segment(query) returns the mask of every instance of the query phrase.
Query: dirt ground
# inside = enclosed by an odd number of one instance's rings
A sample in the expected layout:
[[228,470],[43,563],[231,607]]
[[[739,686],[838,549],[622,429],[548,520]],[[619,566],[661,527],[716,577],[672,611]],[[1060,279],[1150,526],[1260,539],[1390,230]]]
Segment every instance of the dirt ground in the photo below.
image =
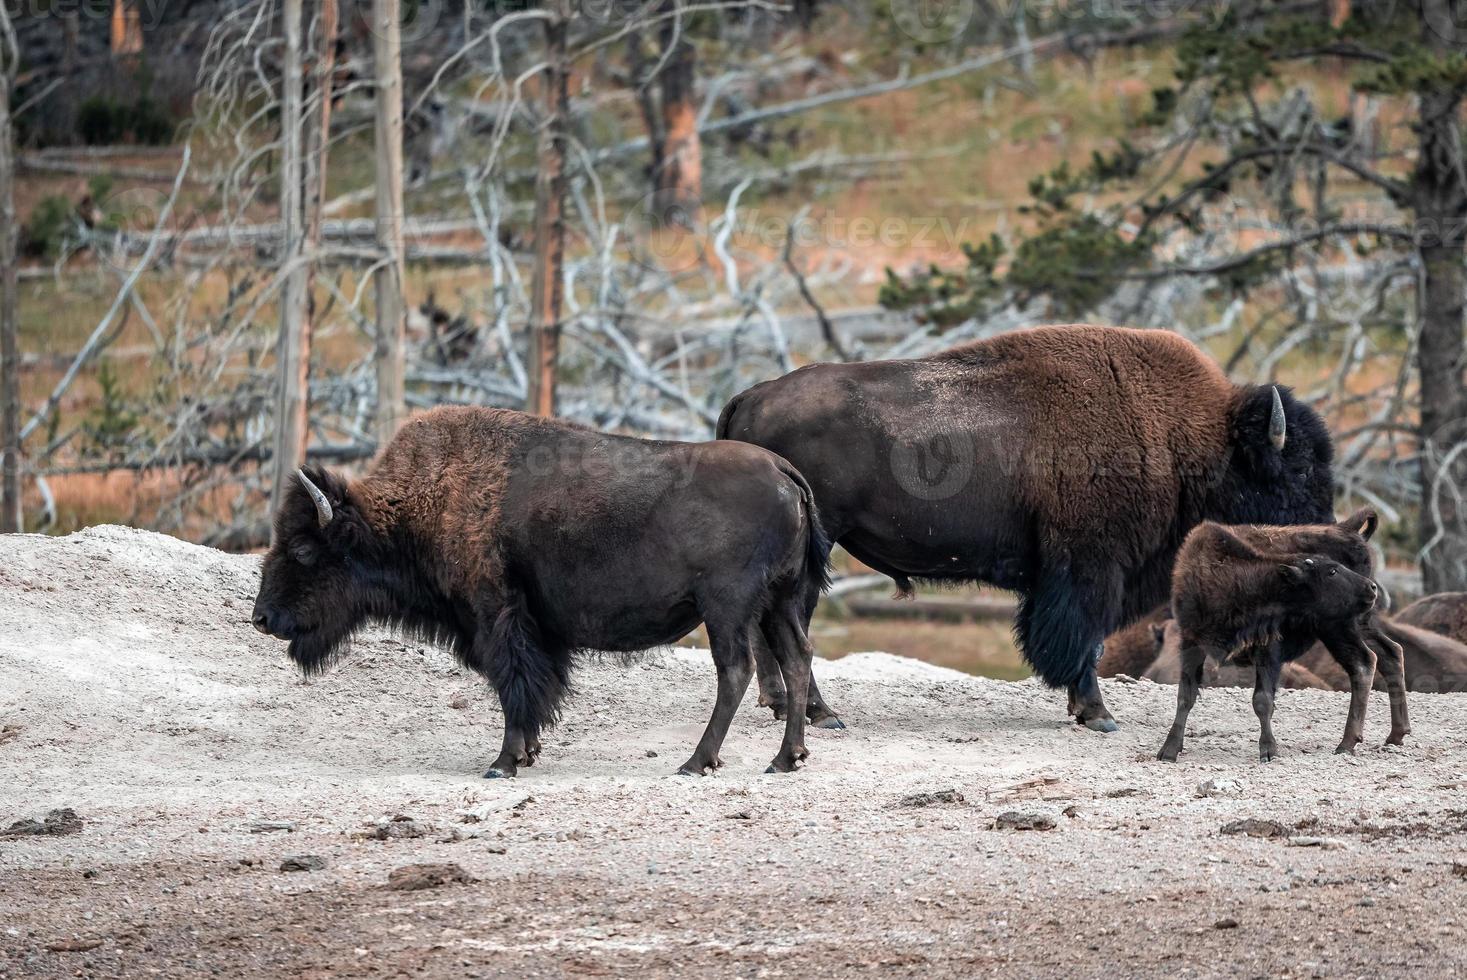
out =
[[[1275,719],[1285,758],[1261,768],[1248,694],[1235,690],[1204,694],[1180,765],[1152,761],[1171,717],[1172,688],[1106,682],[1105,694],[1124,728],[1106,737],[1066,723],[1062,698],[1030,682],[996,682],[877,653],[817,664],[823,689],[850,729],[811,733],[809,767],[791,776],[763,775],[781,730],[748,696],[714,777],[672,776],[704,725],[714,689],[711,665],[700,651],[656,652],[629,666],[591,658],[539,764],[511,782],[478,778],[498,750],[500,720],[492,695],[438,651],[372,633],[328,676],[303,684],[277,643],[248,628],[258,563],[138,531],[106,526],[64,538],[0,537],[0,829],[70,807],[82,823],[77,833],[0,836],[0,977],[123,976],[847,977],[1447,976],[1467,970],[1467,753],[1459,742],[1467,695],[1413,695],[1414,734],[1403,749],[1382,750],[1386,701],[1372,702],[1367,747],[1356,758],[1332,755],[1344,722],[1346,695],[1287,691]],[[456,864],[472,879],[411,892],[386,887],[393,869],[426,862]],[[1221,832],[1243,818],[1277,822],[1268,838]],[[321,858],[319,870],[282,871],[282,861],[299,855]],[[995,827],[1008,811],[1049,830]]]

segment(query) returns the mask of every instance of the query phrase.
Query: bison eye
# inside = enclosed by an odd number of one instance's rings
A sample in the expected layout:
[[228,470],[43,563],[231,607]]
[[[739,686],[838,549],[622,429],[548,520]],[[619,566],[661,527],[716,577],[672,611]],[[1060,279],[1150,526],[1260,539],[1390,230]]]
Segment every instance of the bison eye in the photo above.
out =
[[1338,569],[1331,567],[1328,574],[1331,576],[1335,576]]
[[312,543],[301,543],[290,547],[290,556],[302,566],[311,567],[317,562],[317,549]]

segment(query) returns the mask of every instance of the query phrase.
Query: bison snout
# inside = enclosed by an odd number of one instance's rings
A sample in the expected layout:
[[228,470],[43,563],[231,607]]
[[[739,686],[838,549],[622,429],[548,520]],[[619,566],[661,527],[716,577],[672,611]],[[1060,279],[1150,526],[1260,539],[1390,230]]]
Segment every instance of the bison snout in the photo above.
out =
[[263,612],[256,610],[252,617],[252,623],[259,632],[266,635],[270,634],[268,619],[267,615]]

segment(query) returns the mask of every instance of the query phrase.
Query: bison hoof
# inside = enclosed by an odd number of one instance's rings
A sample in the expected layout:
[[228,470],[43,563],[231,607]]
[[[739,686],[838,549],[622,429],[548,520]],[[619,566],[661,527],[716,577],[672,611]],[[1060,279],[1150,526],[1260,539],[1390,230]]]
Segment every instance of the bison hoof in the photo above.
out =
[[1111,733],[1119,730],[1119,725],[1112,717],[1106,716],[1101,717],[1084,719],[1083,723],[1085,727],[1091,730],[1104,733]]
[[775,773],[788,773],[797,771],[800,762],[808,758],[808,752],[802,745],[791,750],[780,752],[765,771],[766,774]]
[[1179,750],[1163,747],[1159,752],[1157,756],[1157,760],[1173,763],[1178,762]]
[[515,770],[506,770],[499,767],[492,767],[483,774],[485,779],[515,778],[516,774]]
[[1279,759],[1279,753],[1277,748],[1261,748],[1259,754],[1260,764],[1267,764]]
[[1335,754],[1344,754],[1355,755],[1355,747],[1354,743],[1348,742],[1342,742],[1335,750]]
[[811,716],[809,720],[810,727],[827,730],[844,730],[846,726],[841,719],[833,714],[828,713],[820,716]]
[[1387,745],[1399,746],[1403,744],[1405,736],[1410,734],[1410,729],[1400,732],[1391,732],[1384,743]]
[[677,775],[700,776],[709,775],[723,765],[722,760],[716,757],[710,761],[704,762],[695,756],[683,764],[677,771]]

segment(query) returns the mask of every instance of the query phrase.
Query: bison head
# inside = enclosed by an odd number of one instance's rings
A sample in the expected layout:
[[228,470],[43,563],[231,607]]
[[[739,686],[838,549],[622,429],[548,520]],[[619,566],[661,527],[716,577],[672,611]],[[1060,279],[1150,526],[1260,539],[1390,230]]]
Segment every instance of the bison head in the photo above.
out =
[[1356,573],[1338,562],[1320,555],[1298,557],[1279,565],[1278,574],[1285,592],[1300,610],[1316,621],[1338,621],[1359,618],[1374,608],[1379,590],[1372,580]]
[[288,490],[276,516],[272,544],[266,556],[252,620],[259,631],[289,641],[289,655],[307,674],[324,669],[344,648],[354,629],[376,612],[386,609],[383,576],[372,574],[374,549],[372,532],[342,480],[320,469],[299,470],[296,482]]
[[1332,476],[1333,446],[1324,422],[1310,407],[1296,400],[1286,386],[1251,386],[1240,389],[1230,420],[1230,453],[1222,482],[1214,488],[1214,505],[1211,516],[1230,524],[1318,524],[1332,522],[1333,480]]

